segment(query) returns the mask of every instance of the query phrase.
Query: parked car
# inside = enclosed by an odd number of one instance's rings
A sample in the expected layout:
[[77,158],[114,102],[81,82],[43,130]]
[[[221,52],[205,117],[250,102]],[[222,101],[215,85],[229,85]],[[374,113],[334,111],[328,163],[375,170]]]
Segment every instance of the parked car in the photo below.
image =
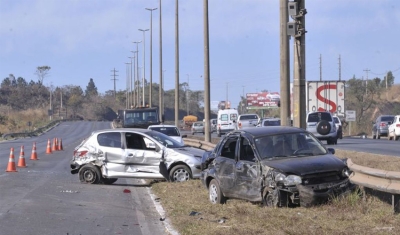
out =
[[335,116],[333,116],[333,119],[336,126],[337,133],[337,137],[338,139],[342,139],[343,137],[342,123],[339,117]]
[[279,126],[281,125],[281,121],[280,118],[262,118],[264,119],[260,119],[259,124],[258,122],[257,127],[274,126]]
[[335,123],[332,115],[330,112],[322,111],[319,111],[315,112],[309,112],[306,117],[306,130],[310,132],[314,135],[320,140],[326,140],[328,145],[335,144],[337,144],[338,135]]
[[160,132],[167,135],[181,143],[184,143],[182,138],[186,138],[188,136],[186,135],[181,135],[181,134],[178,127],[174,125],[167,125],[161,124],[159,125],[150,125],[148,128],[148,129]]
[[373,139],[380,139],[381,136],[388,136],[388,126],[393,122],[394,116],[395,115],[380,115],[373,123],[372,131],[372,135]]
[[192,124],[191,131],[193,136],[196,133],[203,133],[203,134],[205,133],[205,129],[204,124],[203,122],[195,122]]
[[251,127],[256,127],[259,120],[260,119],[258,115],[256,114],[242,114],[238,116],[237,128],[239,129]]
[[234,109],[220,109],[219,111],[218,109],[217,124],[217,135],[218,137],[229,132],[237,129],[238,110]]
[[400,139],[400,115],[395,115],[392,124],[389,125],[388,130],[388,139],[391,140],[395,140],[395,141]]
[[312,134],[302,128],[283,126],[274,126],[267,128],[250,128],[234,131],[226,135],[215,147],[212,151],[205,151],[202,160],[202,171],[200,179],[202,183],[209,191],[209,200],[214,204],[223,203],[229,198],[236,198],[256,202],[261,202],[268,206],[286,207],[291,206],[310,206],[325,202],[332,197],[351,192],[355,187],[349,180],[350,171],[345,160],[340,159],[334,155],[335,151],[331,148],[326,149]]
[[161,132],[144,129],[122,128],[124,129],[111,129],[95,131],[75,148],[70,164],[71,174],[78,174],[81,182],[85,183],[94,184],[99,183],[112,184],[119,178],[163,179],[180,182],[200,177],[201,160],[204,150],[186,146]]

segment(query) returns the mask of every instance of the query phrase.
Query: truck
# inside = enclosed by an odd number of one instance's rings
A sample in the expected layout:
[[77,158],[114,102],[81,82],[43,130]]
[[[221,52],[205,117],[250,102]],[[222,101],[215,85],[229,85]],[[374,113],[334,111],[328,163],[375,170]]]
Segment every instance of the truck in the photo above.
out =
[[160,120],[159,115],[159,111],[157,107],[137,107],[139,108],[130,109],[126,109],[118,110],[118,115],[116,121],[117,125],[115,126],[122,128],[139,128],[146,129],[151,125],[157,125],[163,122],[163,120]]
[[306,103],[308,112],[327,111],[331,113],[340,117],[345,117],[345,81],[307,81],[307,99]]
[[188,116],[184,116],[183,119],[183,128],[190,128],[194,122],[197,122],[198,120],[197,116],[191,115],[186,115]]

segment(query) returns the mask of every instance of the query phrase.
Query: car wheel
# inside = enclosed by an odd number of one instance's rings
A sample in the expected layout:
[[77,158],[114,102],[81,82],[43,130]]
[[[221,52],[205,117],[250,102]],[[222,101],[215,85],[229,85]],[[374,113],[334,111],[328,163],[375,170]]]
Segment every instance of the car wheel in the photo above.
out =
[[174,182],[182,182],[190,180],[192,178],[191,175],[190,169],[187,166],[183,165],[177,165],[172,168],[169,175],[171,181]]
[[109,185],[114,183],[119,179],[117,178],[102,178],[103,185],[104,184],[105,184]]
[[214,178],[210,183],[209,186],[209,199],[212,204],[224,204],[226,200],[226,199],[222,193],[220,189],[220,187],[218,183]]
[[322,135],[326,135],[330,133],[331,129],[331,125],[328,121],[324,120],[322,120],[317,124],[316,128],[317,132]]
[[101,173],[99,168],[98,167],[91,164],[87,164],[83,166],[82,166],[80,170],[79,171],[79,177],[81,182],[83,183],[92,184],[96,184],[100,182],[101,177]]

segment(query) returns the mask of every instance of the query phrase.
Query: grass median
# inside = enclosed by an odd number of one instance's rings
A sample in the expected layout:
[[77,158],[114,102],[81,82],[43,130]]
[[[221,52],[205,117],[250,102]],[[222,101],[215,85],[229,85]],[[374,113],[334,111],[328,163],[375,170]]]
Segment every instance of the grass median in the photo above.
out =
[[[368,194],[363,197],[358,193],[354,193],[342,198],[336,198],[326,204],[309,208],[298,207],[294,208],[271,208],[263,207],[259,204],[230,198],[225,205],[212,205],[208,199],[208,192],[198,179],[182,183],[157,182],[152,184],[153,193],[158,197],[166,213],[174,228],[182,235],[211,234],[221,235],[242,234],[250,235],[271,234],[400,234],[400,215],[394,214],[391,205],[380,197]],[[349,151],[337,150],[336,155],[341,158],[351,158],[354,163],[359,165],[386,170],[400,171],[400,158],[382,155],[370,154]]]

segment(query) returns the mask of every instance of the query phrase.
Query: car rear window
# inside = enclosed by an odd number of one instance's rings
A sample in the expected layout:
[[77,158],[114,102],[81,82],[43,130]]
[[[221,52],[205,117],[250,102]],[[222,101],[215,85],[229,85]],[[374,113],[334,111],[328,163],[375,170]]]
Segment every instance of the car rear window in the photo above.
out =
[[331,117],[330,113],[320,112],[316,113],[310,113],[308,116],[308,122],[318,122],[322,120],[328,121],[331,122],[332,120],[332,115]]
[[394,117],[392,116],[384,116],[380,119],[383,121],[393,121]]
[[244,116],[240,116],[240,120],[245,120],[254,119],[258,119],[257,115],[242,115]]
[[264,123],[263,127],[264,126],[280,126],[281,124],[280,125],[280,120],[265,120]]

